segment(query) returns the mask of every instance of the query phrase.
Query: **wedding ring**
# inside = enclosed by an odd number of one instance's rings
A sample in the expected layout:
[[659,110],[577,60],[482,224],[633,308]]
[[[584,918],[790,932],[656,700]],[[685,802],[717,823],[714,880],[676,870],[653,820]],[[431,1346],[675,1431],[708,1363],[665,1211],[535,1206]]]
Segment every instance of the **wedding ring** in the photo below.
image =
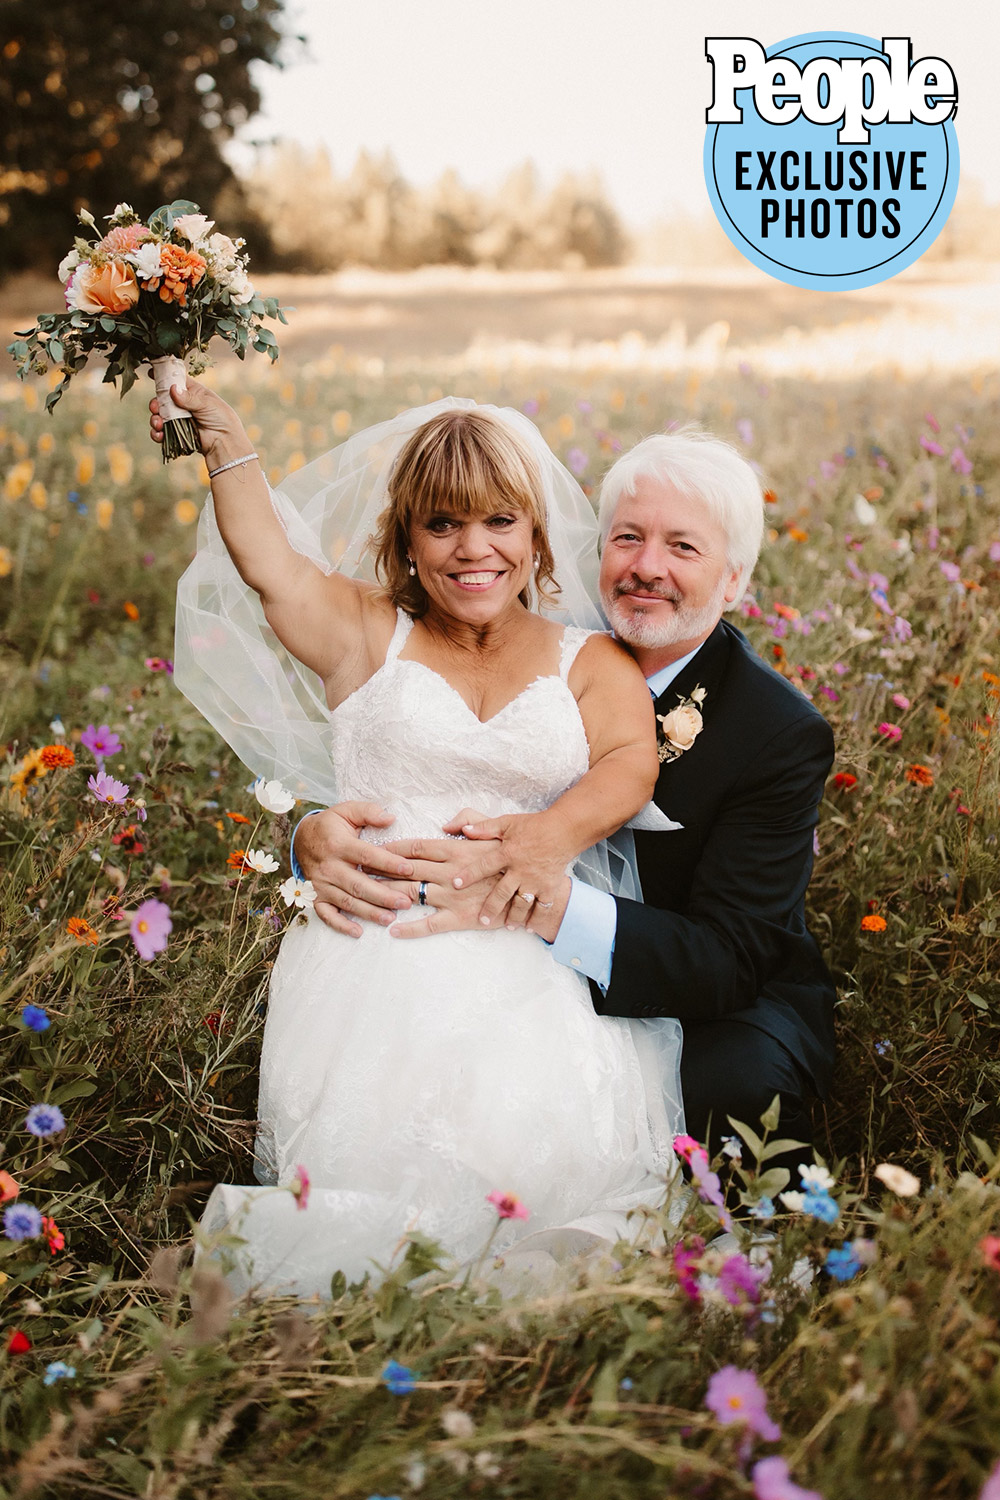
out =
[[539,899],[540,898],[536,898],[536,904],[541,907],[547,909],[552,907],[554,903],[551,901],[546,902]]
[[533,904],[536,899],[535,895],[531,893],[525,893],[518,890],[517,896],[529,905]]
[[420,905],[425,906],[427,903],[427,880],[423,880],[419,882],[418,893],[418,900]]

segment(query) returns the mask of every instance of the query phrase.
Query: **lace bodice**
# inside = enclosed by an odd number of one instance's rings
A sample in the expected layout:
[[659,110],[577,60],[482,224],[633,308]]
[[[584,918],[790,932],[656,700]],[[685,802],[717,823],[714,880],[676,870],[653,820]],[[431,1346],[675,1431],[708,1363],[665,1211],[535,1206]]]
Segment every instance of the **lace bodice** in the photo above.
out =
[[331,714],[331,748],[342,800],[374,800],[397,816],[392,828],[367,830],[374,841],[440,834],[441,826],[463,806],[472,806],[485,816],[540,811],[585,774],[589,766],[589,746],[577,703],[567,681],[573,661],[591,632],[571,626],[564,629],[558,674],[539,676],[489,720],[480,721],[458,693],[442,676],[423,664],[399,657],[414,622],[400,609],[385,664]]

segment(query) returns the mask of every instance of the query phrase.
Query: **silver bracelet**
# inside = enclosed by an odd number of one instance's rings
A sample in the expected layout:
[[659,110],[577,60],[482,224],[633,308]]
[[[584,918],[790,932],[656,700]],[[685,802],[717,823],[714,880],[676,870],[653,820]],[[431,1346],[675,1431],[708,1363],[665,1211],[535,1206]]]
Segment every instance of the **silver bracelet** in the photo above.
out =
[[210,471],[208,476],[210,480],[224,472],[240,465],[244,465],[253,460],[259,460],[259,456],[255,451],[243,457],[233,460]]

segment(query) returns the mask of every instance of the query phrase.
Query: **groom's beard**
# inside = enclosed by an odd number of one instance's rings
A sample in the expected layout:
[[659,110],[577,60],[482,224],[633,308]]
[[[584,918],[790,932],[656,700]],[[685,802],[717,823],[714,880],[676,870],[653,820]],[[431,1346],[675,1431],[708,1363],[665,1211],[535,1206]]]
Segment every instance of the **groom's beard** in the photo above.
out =
[[[643,649],[660,649],[708,635],[714,629],[726,607],[725,592],[728,580],[723,578],[713,596],[698,610],[684,605],[683,596],[672,590],[652,588],[634,576],[628,581],[617,584],[609,593],[601,596],[605,611],[617,637],[627,645]],[[638,588],[673,607],[666,615],[657,605],[655,617],[649,607],[626,601],[625,595]]]

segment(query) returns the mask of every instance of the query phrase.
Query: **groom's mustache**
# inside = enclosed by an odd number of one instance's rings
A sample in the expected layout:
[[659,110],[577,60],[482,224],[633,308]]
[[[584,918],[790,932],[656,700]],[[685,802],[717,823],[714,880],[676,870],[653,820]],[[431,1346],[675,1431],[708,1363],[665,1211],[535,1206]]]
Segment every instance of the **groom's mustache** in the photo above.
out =
[[634,592],[639,592],[660,600],[677,604],[681,603],[682,596],[675,591],[659,588],[640,580],[637,576],[633,575],[630,581],[617,583],[613,590],[613,598],[618,599]]

